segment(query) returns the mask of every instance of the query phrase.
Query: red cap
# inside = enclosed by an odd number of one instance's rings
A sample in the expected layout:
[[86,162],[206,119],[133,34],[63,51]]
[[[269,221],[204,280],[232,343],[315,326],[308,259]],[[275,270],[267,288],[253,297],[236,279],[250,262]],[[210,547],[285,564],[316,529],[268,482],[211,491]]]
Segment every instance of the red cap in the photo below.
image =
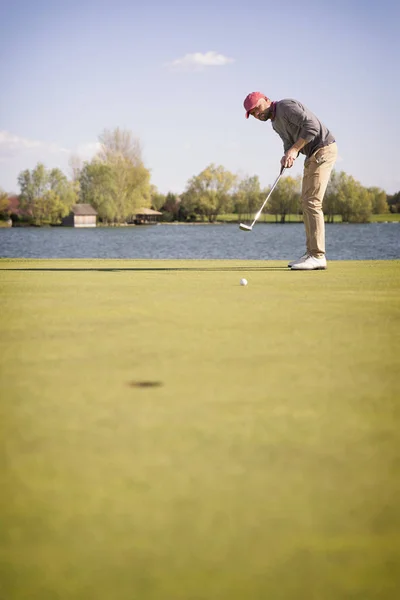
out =
[[249,118],[249,115],[250,111],[254,109],[260,99],[268,99],[265,95],[260,92],[253,92],[249,94],[248,94],[244,101],[244,107],[246,111],[246,118]]

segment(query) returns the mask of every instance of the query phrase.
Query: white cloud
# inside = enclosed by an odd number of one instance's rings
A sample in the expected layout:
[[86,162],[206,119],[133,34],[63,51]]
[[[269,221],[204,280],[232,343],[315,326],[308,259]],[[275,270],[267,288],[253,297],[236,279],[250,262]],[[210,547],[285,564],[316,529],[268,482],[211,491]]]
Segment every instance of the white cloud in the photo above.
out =
[[62,147],[55,143],[52,143],[21,137],[4,130],[0,131],[0,162],[16,156],[23,151],[35,150],[39,150],[52,153],[69,153],[68,149]]
[[84,160],[89,160],[93,158],[95,154],[99,152],[101,148],[101,144],[98,142],[91,142],[78,145],[74,153],[81,157]]
[[195,52],[197,53],[188,54],[169,63],[169,66],[173,68],[179,68],[191,70],[201,70],[207,67],[216,66],[222,66],[234,62],[234,59],[225,56],[214,51],[209,51],[205,53]]
[[90,161],[100,148],[100,144],[96,142],[81,143],[73,148],[66,148],[57,143],[50,143],[46,141],[33,139],[19,136],[5,130],[0,130],[0,187],[16,194],[16,184],[19,173],[26,169],[34,169],[38,162],[44,163],[47,168],[60,168],[67,176],[71,175],[72,161],[75,159],[76,164],[81,164],[85,161]]
[[63,147],[55,143],[53,143],[21,137],[4,130],[0,130],[0,162],[4,162],[27,152],[34,153],[40,161],[40,156],[52,154],[61,154],[63,155],[72,153],[82,158],[82,160],[90,160],[100,150],[101,146],[99,142],[90,142],[81,144],[72,150]]

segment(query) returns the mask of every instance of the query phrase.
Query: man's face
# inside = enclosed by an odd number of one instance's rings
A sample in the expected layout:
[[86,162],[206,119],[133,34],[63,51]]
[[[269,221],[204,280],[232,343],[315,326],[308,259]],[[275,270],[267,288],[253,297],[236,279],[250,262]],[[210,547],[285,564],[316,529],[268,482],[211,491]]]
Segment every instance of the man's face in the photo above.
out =
[[267,121],[270,116],[270,108],[271,102],[267,101],[264,99],[260,99],[257,104],[255,108],[250,111],[249,114],[255,118],[261,121]]

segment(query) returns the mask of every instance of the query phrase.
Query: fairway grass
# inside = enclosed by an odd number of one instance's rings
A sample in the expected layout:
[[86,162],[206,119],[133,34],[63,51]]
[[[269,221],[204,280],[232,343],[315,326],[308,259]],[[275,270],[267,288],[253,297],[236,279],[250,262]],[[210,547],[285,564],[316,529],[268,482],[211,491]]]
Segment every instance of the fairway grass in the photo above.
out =
[[[0,599],[12,600],[395,600],[400,591],[400,388],[399,383],[400,261],[330,262],[327,272],[290,272],[282,262],[250,261],[41,260],[1,259],[0,264],[0,420],[2,456]],[[238,284],[243,276],[250,282],[246,288]]]

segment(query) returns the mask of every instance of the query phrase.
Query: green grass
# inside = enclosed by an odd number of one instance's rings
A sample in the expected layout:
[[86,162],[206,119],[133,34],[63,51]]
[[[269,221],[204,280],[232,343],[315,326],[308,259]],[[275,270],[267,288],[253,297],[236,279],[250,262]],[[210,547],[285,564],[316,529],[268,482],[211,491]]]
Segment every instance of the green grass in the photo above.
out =
[[387,213],[383,214],[377,214],[371,215],[371,222],[400,222],[400,213]]
[[[5,260],[0,260],[1,443],[5,458],[1,491],[1,548],[0,599],[26,600],[394,600],[400,585],[400,424],[399,387],[400,261],[364,262],[330,262],[327,272],[289,272],[281,262],[227,261]],[[241,276],[249,280],[247,288],[239,285]],[[154,386],[136,387],[139,382],[154,382]]]
[[[372,214],[370,218],[370,222],[400,222],[400,213],[387,213],[383,214]],[[218,221],[225,222],[232,222],[237,223],[241,219],[245,220],[242,215],[239,220],[238,214],[231,213],[218,216]],[[260,218],[260,222],[276,222],[276,216],[267,213],[263,213]],[[292,214],[286,216],[286,221],[295,223],[302,222],[301,215]],[[334,223],[341,223],[342,220],[340,215],[334,215]],[[254,218],[254,214],[247,215],[246,219],[250,221]],[[280,222],[280,217],[278,214],[278,222]]]
[[[236,223],[241,220],[252,221],[254,217],[254,213],[246,215],[240,215],[232,213],[227,214],[219,215],[217,220],[221,222],[231,223],[230,222]],[[264,213],[260,216],[259,222],[264,222],[271,223],[280,222],[280,215],[275,215]],[[302,216],[297,214],[286,215],[286,222],[293,222],[297,223],[302,222]]]

